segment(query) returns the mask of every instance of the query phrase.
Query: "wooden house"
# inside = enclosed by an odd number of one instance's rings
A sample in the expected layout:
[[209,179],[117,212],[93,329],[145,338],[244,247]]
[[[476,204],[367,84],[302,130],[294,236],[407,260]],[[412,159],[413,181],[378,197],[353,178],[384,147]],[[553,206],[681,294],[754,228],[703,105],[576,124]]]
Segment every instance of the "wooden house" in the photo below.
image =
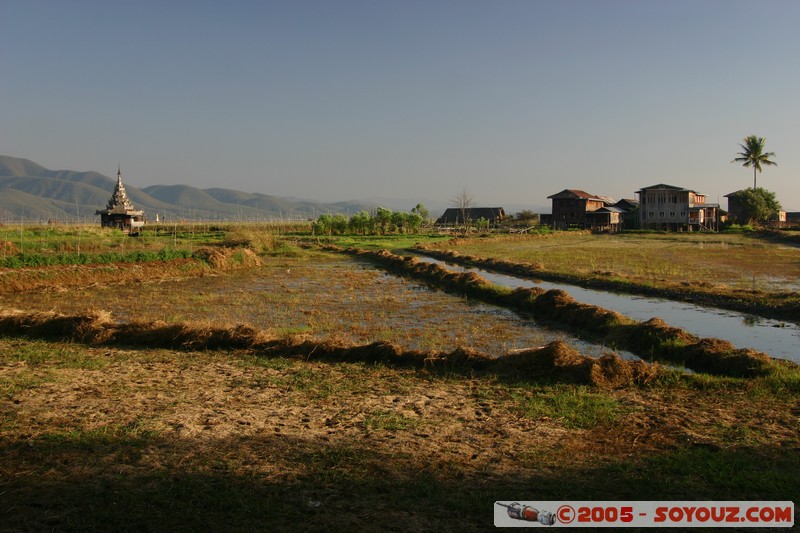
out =
[[624,211],[618,207],[610,206],[605,206],[593,211],[586,212],[586,219],[589,228],[594,231],[609,232],[615,232],[619,231],[623,228],[624,216]]
[[144,210],[136,210],[128,197],[124,187],[120,168],[118,167],[117,183],[115,189],[104,210],[97,210],[96,215],[101,215],[101,227],[108,227],[117,228],[128,233],[138,233],[139,229],[145,224]]
[[436,220],[435,224],[439,226],[454,225],[461,225],[466,222],[473,223],[481,219],[485,219],[492,225],[503,221],[506,217],[505,210],[501,207],[471,207],[466,209],[456,208],[447,208],[445,212]]
[[595,220],[591,213],[606,206],[610,199],[593,195],[581,190],[571,189],[566,189],[558,193],[547,197],[552,200],[552,224],[554,229],[567,229],[571,227],[575,227],[583,229],[590,228]]
[[621,199],[612,206],[618,208],[622,211],[620,216],[621,220],[621,226],[627,229],[638,229],[640,224],[639,217],[639,204],[638,200],[632,199]]
[[639,212],[640,228],[645,229],[654,229],[672,231],[696,231],[705,230],[716,231],[718,227],[718,204],[706,203],[706,196],[690,189],[664,184],[649,186],[636,191],[639,196]]

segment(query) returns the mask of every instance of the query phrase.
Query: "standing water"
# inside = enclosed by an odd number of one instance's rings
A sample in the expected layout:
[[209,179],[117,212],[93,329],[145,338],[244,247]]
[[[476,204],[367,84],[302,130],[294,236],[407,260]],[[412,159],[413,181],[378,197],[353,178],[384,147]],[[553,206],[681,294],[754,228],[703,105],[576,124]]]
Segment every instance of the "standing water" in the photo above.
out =
[[657,316],[669,324],[701,337],[719,338],[730,342],[739,348],[750,348],[772,356],[800,363],[800,328],[797,324],[768,319],[748,314],[706,307],[676,301],[596,290],[560,283],[533,281],[503,274],[499,274],[475,268],[464,267],[422,256],[424,260],[464,272],[475,272],[495,284],[511,288],[522,287],[531,288],[536,287],[546,290],[559,289],[567,292],[578,301],[615,311],[638,321],[645,321]]

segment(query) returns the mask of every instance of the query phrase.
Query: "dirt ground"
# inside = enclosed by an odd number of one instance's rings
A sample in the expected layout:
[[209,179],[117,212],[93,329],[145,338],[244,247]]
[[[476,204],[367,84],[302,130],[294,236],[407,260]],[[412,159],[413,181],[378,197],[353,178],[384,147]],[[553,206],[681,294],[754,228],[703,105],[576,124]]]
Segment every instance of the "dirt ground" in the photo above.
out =
[[[4,338],[0,340],[0,520],[5,531],[129,528],[134,530],[215,529],[240,530],[481,530],[491,527],[494,500],[614,499],[774,499],[797,486],[797,454],[800,450],[800,401],[796,395],[779,399],[733,381],[604,391],[564,384],[503,383],[489,376],[441,375],[384,366],[264,358],[246,352],[210,352],[136,351]],[[558,398],[603,398],[615,413],[606,420],[574,422],[575,410],[558,404]],[[533,413],[530,402],[540,397],[553,398],[552,409]],[[718,472],[722,467],[740,469],[736,475]]]

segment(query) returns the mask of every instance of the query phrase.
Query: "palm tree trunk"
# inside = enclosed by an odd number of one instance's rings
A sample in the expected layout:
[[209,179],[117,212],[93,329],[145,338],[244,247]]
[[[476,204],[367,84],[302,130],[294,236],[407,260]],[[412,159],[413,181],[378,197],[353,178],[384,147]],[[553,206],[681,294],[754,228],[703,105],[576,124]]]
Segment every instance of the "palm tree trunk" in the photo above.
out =
[[755,166],[754,167],[754,187],[752,188],[756,189],[756,170],[757,170]]

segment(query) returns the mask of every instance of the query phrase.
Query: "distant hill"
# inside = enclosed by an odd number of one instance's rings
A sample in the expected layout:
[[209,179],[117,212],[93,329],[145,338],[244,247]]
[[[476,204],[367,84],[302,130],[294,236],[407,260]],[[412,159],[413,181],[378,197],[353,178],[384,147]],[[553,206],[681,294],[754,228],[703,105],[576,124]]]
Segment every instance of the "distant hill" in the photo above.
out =
[[[54,220],[66,222],[99,220],[94,213],[98,209],[104,209],[115,187],[116,179],[91,171],[50,170],[30,160],[8,156],[0,156],[0,222],[17,220],[35,222]],[[374,208],[376,204],[354,201],[350,202],[326,203],[218,188],[200,189],[185,185],[155,185],[138,189],[123,177],[126,191],[136,209],[143,209],[149,220],[153,221],[157,213],[162,220],[253,220],[315,218],[321,213],[353,213]]]

